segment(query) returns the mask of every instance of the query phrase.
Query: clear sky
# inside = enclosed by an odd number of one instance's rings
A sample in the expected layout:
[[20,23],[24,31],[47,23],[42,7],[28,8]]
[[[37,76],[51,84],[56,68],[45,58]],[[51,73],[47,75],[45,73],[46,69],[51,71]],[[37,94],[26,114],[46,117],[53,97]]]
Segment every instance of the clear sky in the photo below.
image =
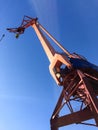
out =
[[[49,62],[34,31],[32,28],[28,28],[23,35],[21,35],[19,39],[15,39],[14,35],[6,31],[6,28],[11,27],[16,27],[20,25],[22,20],[23,16],[26,15],[33,17],[38,17],[40,22],[60,43],[67,49],[71,52],[75,52],[80,54],[84,56],[91,62],[98,65],[98,48],[97,50],[98,44],[98,0],[0,0],[0,36],[1,38],[3,33],[5,36],[0,43],[0,130],[50,130],[50,118],[55,106],[61,91],[61,88],[58,87],[55,82],[52,78],[48,70]],[[73,130],[71,129],[78,130],[97,130],[97,128],[89,126],[79,125],[73,124],[75,125],[65,126],[59,130]]]

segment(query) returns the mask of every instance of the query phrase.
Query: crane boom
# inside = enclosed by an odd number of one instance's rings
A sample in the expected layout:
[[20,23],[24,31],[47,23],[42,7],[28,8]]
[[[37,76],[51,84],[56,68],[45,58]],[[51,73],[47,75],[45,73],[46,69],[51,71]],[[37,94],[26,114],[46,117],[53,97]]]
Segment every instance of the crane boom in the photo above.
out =
[[[62,46],[61,45],[58,41],[57,43],[57,40],[51,35],[49,33],[41,24],[39,24],[37,20],[39,19],[37,18],[31,18],[27,16],[24,16],[22,23],[18,28],[8,28],[6,29],[10,32],[14,32],[16,35],[17,38],[19,35],[24,33],[25,29],[29,27],[30,26],[34,29],[38,37],[45,52],[50,62],[50,64],[49,69],[51,74],[55,80],[58,85],[61,85],[62,83],[62,79],[61,79],[59,74],[58,74],[59,76],[56,76],[56,73],[60,72],[60,67],[63,63],[64,64],[69,68],[73,67],[72,66],[68,58],[69,57],[71,57],[71,54]],[[42,30],[61,48],[64,52],[66,54],[61,54],[57,52],[56,51],[52,46],[48,40],[44,35],[42,31]]]
[[36,24],[33,24],[32,26],[34,29],[42,45],[42,47],[43,47],[46,54],[50,62],[51,62],[56,52],[55,50],[51,45],[47,39],[43,34],[39,27],[38,26],[40,25]]

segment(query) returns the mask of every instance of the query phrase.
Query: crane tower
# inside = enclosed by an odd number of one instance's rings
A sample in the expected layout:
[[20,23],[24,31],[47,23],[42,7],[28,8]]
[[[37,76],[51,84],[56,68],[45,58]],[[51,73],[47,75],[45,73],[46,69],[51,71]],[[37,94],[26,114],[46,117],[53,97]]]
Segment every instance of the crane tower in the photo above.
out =
[[[74,123],[78,124],[82,124],[95,126],[98,127],[98,66],[97,66],[93,64],[88,61],[83,57],[75,53],[72,54],[61,45],[45,28],[38,22],[38,18],[33,18],[26,16],[25,15],[21,24],[18,28],[8,28],[6,29],[10,32],[14,32],[16,34],[16,38],[18,38],[20,34],[24,34],[25,29],[31,26],[34,30],[36,33],[45,52],[50,62],[49,69],[50,73],[54,79],[58,86],[62,86],[62,91],[59,98],[52,115],[50,119],[51,130],[58,130],[58,128],[64,126],[69,125]],[[46,37],[46,35],[52,39],[57,46],[62,49],[62,53],[57,52],[50,43]],[[61,114],[64,107],[68,108],[69,112]],[[86,122],[91,119],[95,120],[94,121],[94,123]],[[75,108],[75,104],[77,104],[77,111]]]

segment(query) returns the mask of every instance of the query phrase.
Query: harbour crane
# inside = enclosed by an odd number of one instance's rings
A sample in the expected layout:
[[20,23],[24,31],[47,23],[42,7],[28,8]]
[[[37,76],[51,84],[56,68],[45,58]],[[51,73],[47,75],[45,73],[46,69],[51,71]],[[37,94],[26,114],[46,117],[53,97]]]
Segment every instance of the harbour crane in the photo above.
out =
[[[16,28],[7,28],[8,31],[16,34],[16,38],[18,38],[20,34],[24,34],[25,29],[31,26],[34,30],[35,31],[46,54],[48,58],[50,63],[49,68],[50,73],[55,81],[57,85],[62,87],[62,91],[56,105],[52,115],[50,119],[51,130],[58,130],[58,128],[64,126],[69,125],[74,123],[78,124],[82,124],[95,126],[98,127],[98,66],[95,65],[91,63],[85,58],[75,53],[71,53],[60,44],[49,32],[38,22],[38,18],[32,18],[28,16],[24,16],[24,17],[20,26]],[[62,50],[62,53],[56,51],[47,38],[46,35],[51,39],[52,39],[55,44]],[[61,112],[66,105],[69,109],[69,113],[61,115]],[[76,107],[79,109],[75,110],[74,105],[76,105],[72,102],[74,102],[79,105]],[[88,120],[92,119],[96,122],[91,124]]]

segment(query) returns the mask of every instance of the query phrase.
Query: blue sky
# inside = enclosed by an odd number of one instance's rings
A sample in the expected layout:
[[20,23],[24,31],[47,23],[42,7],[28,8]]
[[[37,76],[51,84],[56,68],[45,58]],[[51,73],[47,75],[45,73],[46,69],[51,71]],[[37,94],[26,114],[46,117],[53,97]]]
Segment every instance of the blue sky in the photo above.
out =
[[[34,31],[32,28],[28,28],[23,35],[21,35],[19,39],[15,39],[14,35],[6,31],[6,28],[11,27],[16,27],[20,25],[22,20],[23,16],[26,15],[33,17],[38,17],[41,24],[69,51],[78,53],[84,56],[91,62],[98,65],[98,49],[97,51],[98,43],[98,1],[96,0],[36,0],[0,0],[0,38],[4,33],[5,36],[0,43],[0,130],[50,130],[50,118],[60,94],[61,90],[56,84],[49,73],[48,66],[49,66],[49,62]],[[78,125],[71,125],[59,129],[64,130],[72,129],[79,130],[77,129],[84,130],[97,130],[97,128],[88,126]]]

